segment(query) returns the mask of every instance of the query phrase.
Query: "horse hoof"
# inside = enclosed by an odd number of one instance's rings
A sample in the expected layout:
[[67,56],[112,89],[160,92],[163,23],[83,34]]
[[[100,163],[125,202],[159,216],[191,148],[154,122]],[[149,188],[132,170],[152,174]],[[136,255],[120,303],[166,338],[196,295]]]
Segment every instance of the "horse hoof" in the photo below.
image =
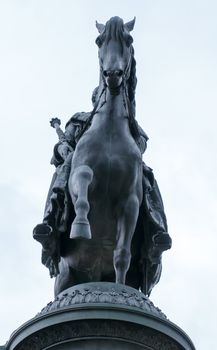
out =
[[91,236],[91,232],[89,223],[73,223],[71,227],[70,238],[71,239],[86,239],[88,240],[92,238]]

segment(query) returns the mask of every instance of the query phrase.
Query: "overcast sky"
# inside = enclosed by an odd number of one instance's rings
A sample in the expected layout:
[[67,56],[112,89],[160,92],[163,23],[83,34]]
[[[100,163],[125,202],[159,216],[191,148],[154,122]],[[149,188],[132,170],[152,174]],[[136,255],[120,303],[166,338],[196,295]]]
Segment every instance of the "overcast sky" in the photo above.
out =
[[136,24],[133,32],[138,81],[137,92],[137,119],[150,138],[144,160],[153,169],[163,197],[169,225],[169,232],[173,239],[173,248],[164,254],[162,279],[151,295],[152,301],[191,337],[198,350],[214,349],[216,345],[216,315],[217,311],[216,294],[217,283],[216,262],[217,233],[216,210],[217,206],[216,163],[217,142],[216,138],[217,128],[217,2],[213,0],[117,0],[102,1],[44,0],[0,0],[0,104],[1,126],[0,148],[1,152],[0,205],[1,249],[0,260],[1,278],[0,301],[0,345],[4,344],[14,330],[34,315],[53,298],[53,280],[49,279],[48,271],[40,262],[40,245],[32,239],[32,228],[41,221],[49,183],[54,169],[49,163],[53,146],[57,140],[54,130],[49,125],[50,117],[61,117],[63,126],[74,112],[91,110],[91,91],[97,86],[99,73],[97,53],[95,20],[105,23],[111,16],[117,15],[128,21],[136,16]]

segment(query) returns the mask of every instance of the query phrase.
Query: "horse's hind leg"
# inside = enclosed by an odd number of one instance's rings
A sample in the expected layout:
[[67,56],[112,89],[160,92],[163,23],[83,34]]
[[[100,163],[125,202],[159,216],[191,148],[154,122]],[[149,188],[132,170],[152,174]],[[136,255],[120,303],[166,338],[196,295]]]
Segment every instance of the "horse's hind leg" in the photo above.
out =
[[131,195],[126,202],[122,210],[122,214],[118,220],[118,227],[117,244],[114,253],[113,259],[114,267],[116,275],[116,283],[120,283],[125,284],[126,279],[126,275],[130,265],[131,257],[131,243],[133,235],[134,234],[139,212],[139,201],[137,195]]
[[55,297],[60,293],[69,288],[75,285],[89,281],[89,277],[88,273],[74,269],[70,266],[65,258],[61,258],[61,260],[59,264],[59,270],[60,272],[55,279],[54,292]]
[[60,272],[55,279],[54,292],[55,297],[64,290],[70,287],[79,283],[74,277],[74,276],[69,266],[63,258],[61,258],[61,260],[59,264],[59,268]]
[[93,178],[93,172],[90,167],[84,165],[77,168],[70,177],[69,189],[73,202],[76,215],[71,227],[70,238],[73,239],[91,239],[91,234],[89,222],[87,216],[89,211],[88,192],[88,188]]

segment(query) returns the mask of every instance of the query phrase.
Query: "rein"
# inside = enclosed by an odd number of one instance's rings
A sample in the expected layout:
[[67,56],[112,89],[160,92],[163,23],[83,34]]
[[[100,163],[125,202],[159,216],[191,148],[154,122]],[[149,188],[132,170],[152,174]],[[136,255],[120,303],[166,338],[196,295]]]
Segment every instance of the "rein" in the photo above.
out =
[[[79,140],[84,133],[90,126],[92,122],[94,116],[96,112],[99,105],[100,100],[102,96],[105,91],[105,86],[104,86],[100,95],[98,101],[95,105],[93,110],[92,111],[90,116],[86,122],[84,126],[80,131],[77,136],[78,140]],[[102,106],[105,102],[99,107],[101,108]]]
[[[128,115],[129,122],[129,126],[132,134],[139,148],[140,144],[140,134],[138,129],[138,125],[136,121],[134,116],[131,111],[130,101],[128,93],[127,85],[127,81],[129,78],[132,60],[132,48],[131,50],[131,54],[128,61],[123,73],[123,80],[125,100],[123,95],[123,100],[124,106]],[[94,107],[92,111],[90,116],[86,122],[84,126],[80,131],[77,137],[78,141],[84,133],[90,126],[92,122],[94,116],[97,112],[106,102],[106,97],[105,95],[105,99],[103,102],[99,108],[99,106],[101,98],[105,92],[106,95],[106,88],[107,88],[105,78],[103,72],[102,62],[100,62],[100,70],[103,83],[103,87],[97,102]]]

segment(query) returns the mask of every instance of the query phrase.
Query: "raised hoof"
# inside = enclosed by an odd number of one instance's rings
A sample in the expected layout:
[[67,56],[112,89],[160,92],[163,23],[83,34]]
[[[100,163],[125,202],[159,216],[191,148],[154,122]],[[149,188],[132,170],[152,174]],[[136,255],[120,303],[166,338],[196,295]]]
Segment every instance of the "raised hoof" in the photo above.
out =
[[89,223],[73,223],[71,227],[70,238],[71,239],[86,239],[88,240],[92,238],[91,236],[91,232]]

